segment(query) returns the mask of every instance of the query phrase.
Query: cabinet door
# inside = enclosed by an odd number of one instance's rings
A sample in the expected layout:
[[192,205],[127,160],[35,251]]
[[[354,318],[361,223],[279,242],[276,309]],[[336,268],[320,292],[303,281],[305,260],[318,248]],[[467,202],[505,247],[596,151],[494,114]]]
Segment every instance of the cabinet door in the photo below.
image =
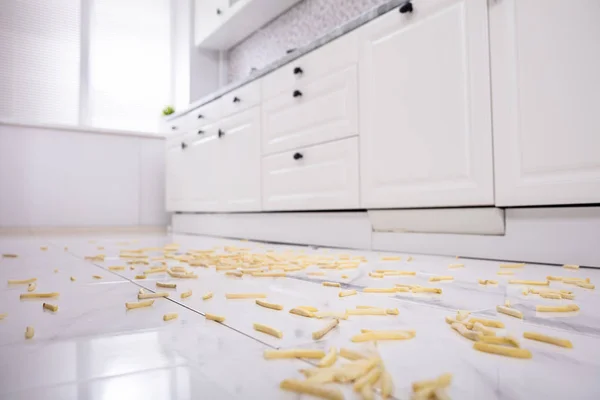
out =
[[191,138],[186,141],[187,146],[185,150],[186,156],[185,171],[182,173],[184,182],[187,200],[185,209],[181,211],[199,212],[206,211],[220,211],[221,186],[221,181],[220,177],[222,173],[219,168],[220,156],[220,145],[216,130],[216,128],[212,128],[204,127],[201,134],[195,133]]
[[229,4],[229,0],[195,0],[195,44],[199,43],[218,28],[223,22],[228,12]]
[[219,177],[221,188],[221,208],[226,211],[257,211],[261,209],[260,162],[260,109],[256,107],[221,120],[219,124],[220,136],[218,140],[220,146]]
[[166,149],[166,205],[167,211],[173,212],[180,211],[185,207],[185,188],[183,175],[185,170],[186,155],[182,146],[184,142],[183,138],[171,139],[167,142]]
[[597,96],[600,91],[600,0],[580,0],[568,3],[558,0],[537,1],[533,0],[504,0],[490,3],[490,29],[494,126],[494,142],[496,185],[496,203],[501,206],[586,203],[600,203],[600,101]]
[[383,208],[493,205],[493,180],[487,11],[486,0],[415,0],[413,13],[401,13],[396,9],[359,29],[360,54],[359,58],[361,182],[362,206]]

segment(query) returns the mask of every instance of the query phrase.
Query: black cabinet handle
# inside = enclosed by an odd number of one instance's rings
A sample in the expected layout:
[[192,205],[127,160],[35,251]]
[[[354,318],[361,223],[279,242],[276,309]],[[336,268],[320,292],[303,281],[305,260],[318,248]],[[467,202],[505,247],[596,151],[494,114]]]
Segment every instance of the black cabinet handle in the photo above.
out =
[[293,72],[295,75],[299,75],[303,74],[303,70],[299,67],[295,67],[293,71]]
[[293,97],[296,98],[296,97],[300,97],[302,96],[302,92],[298,91],[300,90],[295,90],[293,93]]
[[303,155],[300,153],[295,153],[293,156],[294,160],[298,160],[303,158]]
[[220,138],[225,135],[225,132],[220,129],[218,131],[218,137]]
[[201,114],[198,114],[197,118],[199,119],[203,119],[205,117]]
[[184,150],[187,148],[187,144],[183,142],[181,144],[181,149]]
[[233,100],[234,103],[239,103],[241,101],[238,97],[234,97]]
[[399,12],[403,14],[408,13],[412,13],[414,8],[413,7],[412,3],[409,1],[407,1],[407,2],[400,6],[399,8]]
[[173,130],[177,130],[177,126],[171,126],[172,131]]
[[198,130],[197,134],[201,135],[205,133],[206,132],[202,130]]
[[222,13],[221,9],[216,8],[218,9],[216,9],[216,14],[219,15],[223,14]]

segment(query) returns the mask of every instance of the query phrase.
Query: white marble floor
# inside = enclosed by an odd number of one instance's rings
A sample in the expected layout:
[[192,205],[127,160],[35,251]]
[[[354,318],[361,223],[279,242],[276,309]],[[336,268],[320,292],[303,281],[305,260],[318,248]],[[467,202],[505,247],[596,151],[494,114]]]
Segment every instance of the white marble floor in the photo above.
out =
[[[510,276],[497,275],[500,262],[412,254],[413,260],[407,263],[408,254],[400,254],[402,261],[382,261],[379,252],[275,245],[192,236],[82,234],[45,236],[0,236],[0,254],[15,253],[18,258],[0,258],[0,314],[7,314],[0,322],[0,399],[175,399],[278,398],[287,399],[310,398],[281,391],[278,384],[285,378],[301,378],[300,369],[311,366],[304,360],[263,360],[264,349],[297,347],[329,349],[331,345],[369,352],[378,351],[393,379],[395,399],[409,399],[412,381],[434,378],[443,373],[454,374],[448,394],[455,399],[600,399],[600,292],[552,281],[551,287],[572,290],[575,300],[553,300],[522,294],[523,286],[508,284],[509,279],[544,280],[547,275],[589,277],[593,283],[600,281],[600,270],[570,270],[550,265],[527,265]],[[127,311],[123,303],[136,300],[139,288],[157,292],[156,281],[169,281],[167,273],[150,275],[144,281],[133,278],[148,267],[111,271],[107,267],[126,264],[118,257],[121,249],[160,247],[173,242],[181,245],[179,252],[232,245],[249,248],[254,252],[294,250],[306,254],[366,256],[368,261],[355,270],[320,270],[315,266],[288,274],[286,278],[229,277],[213,268],[193,268],[199,279],[178,280],[172,296],[156,300],[152,307]],[[474,351],[472,342],[456,334],[443,319],[456,313],[458,309],[469,310],[475,315],[504,321],[506,328],[497,332],[520,337],[521,345],[533,353],[532,359],[515,359]],[[352,316],[319,342],[310,336],[327,322],[288,314],[289,309],[302,305],[341,311],[359,305],[399,308],[399,316]],[[349,340],[362,329],[414,329],[418,333],[413,340],[355,344]],[[37,292],[60,292],[60,298],[48,301],[60,305],[56,314],[42,309],[42,300],[19,300],[19,294],[27,291],[27,285],[8,285],[7,280],[37,277]],[[392,287],[396,282],[441,287],[442,295],[402,293],[392,294],[360,293],[364,287]],[[253,300],[225,300],[225,292],[267,292],[269,301],[284,305],[282,312],[256,306]],[[522,338],[524,331],[533,331],[572,340],[572,350]],[[577,313],[535,313],[537,304],[574,304],[581,306]],[[373,279],[368,273],[380,268],[418,271],[416,275]],[[496,313],[495,307],[508,301],[525,315],[523,320]],[[285,334],[280,339],[252,330],[256,322],[275,327]],[[320,285],[324,281],[340,282],[342,289],[358,289],[358,295],[340,298],[339,289]],[[453,282],[430,283],[427,278],[434,275],[453,275]],[[223,325],[204,319],[205,312],[226,316]],[[87,261],[84,256],[106,253],[105,262]],[[27,341],[24,337],[25,326],[35,327],[35,337]],[[480,286],[477,279],[499,280],[498,286]],[[345,385],[342,389],[347,399],[361,398]],[[165,323],[162,316],[177,311],[179,318]],[[192,289],[193,296],[181,300],[179,293]],[[204,302],[201,295],[213,291],[213,298]],[[451,263],[463,263],[465,268],[449,269]],[[325,271],[325,276],[307,275],[309,271]],[[169,259],[169,266],[180,264]]]

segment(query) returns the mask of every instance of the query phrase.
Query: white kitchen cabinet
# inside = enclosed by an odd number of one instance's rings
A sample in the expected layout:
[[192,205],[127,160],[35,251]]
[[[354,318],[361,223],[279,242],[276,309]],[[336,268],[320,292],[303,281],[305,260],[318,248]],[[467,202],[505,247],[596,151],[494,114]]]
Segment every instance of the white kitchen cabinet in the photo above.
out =
[[490,205],[494,204],[487,10],[487,0],[414,0],[412,13],[401,13],[396,9],[358,29],[360,48],[359,61],[361,188],[362,208],[438,207],[451,206]]
[[230,12],[229,7],[229,0],[195,0],[194,8],[195,16],[195,21],[194,28],[195,32],[196,44],[200,44],[205,38],[218,29]]
[[218,136],[216,127],[212,126],[208,127],[204,127],[201,134],[196,133],[186,136],[184,153],[184,167],[181,173],[183,177],[183,181],[186,188],[184,192],[185,198],[183,209],[178,211],[220,211],[221,207],[221,194],[223,182],[220,178],[222,174],[220,170],[221,150],[221,144]]
[[496,205],[503,206],[590,203],[600,203],[600,102],[597,97],[600,92],[600,0],[580,0],[568,3],[558,0],[537,1],[533,0],[503,0],[490,3],[490,25],[496,190]]
[[268,211],[282,210],[351,209],[359,207],[358,146],[358,138],[355,137],[282,153],[265,157],[262,164],[263,208]]
[[236,114],[228,118],[221,120],[219,124],[220,138],[218,139],[220,148],[219,153],[221,158],[214,164],[218,169],[217,174],[221,188],[221,198],[220,211],[257,211],[261,209],[261,167],[260,144],[260,109],[256,107]]
[[357,69],[355,64],[341,70],[312,81],[298,83],[294,88],[282,93],[267,101],[263,105],[263,154],[269,154],[356,135],[358,134],[358,106]]
[[183,172],[187,169],[186,165],[187,159],[184,151],[185,143],[185,135],[179,135],[176,137],[171,138],[167,141],[166,148],[166,205],[167,211],[180,211],[186,207],[186,202],[188,198],[186,191],[185,177]]

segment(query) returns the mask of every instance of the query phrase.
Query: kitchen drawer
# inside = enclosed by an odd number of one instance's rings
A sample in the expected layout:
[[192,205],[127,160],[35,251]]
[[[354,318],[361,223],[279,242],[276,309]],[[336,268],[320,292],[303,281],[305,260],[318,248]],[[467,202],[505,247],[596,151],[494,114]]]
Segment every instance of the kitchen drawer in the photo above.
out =
[[262,115],[263,127],[262,133],[263,137],[262,143],[263,154],[270,154],[357,135],[358,131],[358,111],[357,66],[353,65],[344,69],[288,90],[273,98],[263,103]]
[[349,65],[356,64],[358,59],[358,44],[356,31],[344,35],[325,45],[320,48],[289,63],[266,76],[262,80],[262,91],[263,99],[269,99],[282,92],[287,91],[302,83],[311,81],[324,75],[332,73]]
[[256,80],[252,82],[224,95],[219,100],[221,103],[221,116],[225,117],[250,108],[259,105],[261,100],[261,91],[260,80]]
[[169,134],[173,134],[184,133],[189,129],[190,125],[188,116],[189,115],[185,114],[183,115],[168,121],[164,119],[161,125],[161,132]]
[[206,126],[211,125],[218,121],[222,117],[221,103],[220,99],[206,104],[193,110],[186,114],[187,120],[187,124],[189,124],[188,130],[192,130],[200,128]]
[[262,169],[263,209],[268,211],[281,210],[349,209],[359,208],[359,191],[358,138],[355,137],[306,148],[269,156],[263,158]]

